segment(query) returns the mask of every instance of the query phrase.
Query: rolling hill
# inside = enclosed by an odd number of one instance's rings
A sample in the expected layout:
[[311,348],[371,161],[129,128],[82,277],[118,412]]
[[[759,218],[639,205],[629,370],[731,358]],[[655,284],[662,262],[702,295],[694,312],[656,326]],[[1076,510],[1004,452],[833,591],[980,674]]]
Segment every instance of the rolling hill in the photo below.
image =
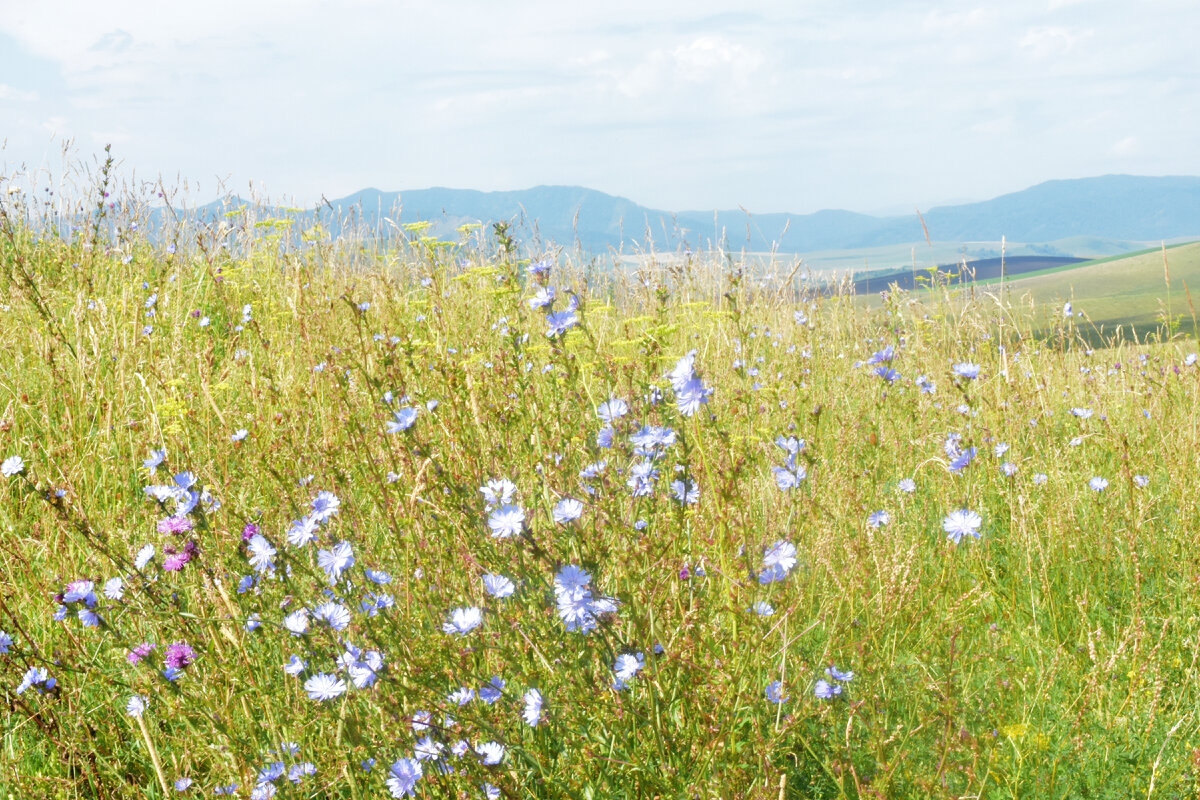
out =
[[1156,328],[1168,314],[1178,322],[1181,330],[1194,331],[1195,311],[1192,290],[1200,287],[1200,241],[1166,249],[1164,266],[1164,250],[1156,250],[1114,259],[1102,259],[1068,269],[1020,278],[1007,282],[1007,291],[1013,299],[1027,295],[1037,302],[1055,304],[1070,301],[1075,311],[1082,311],[1089,323],[1101,331],[1112,332],[1120,325],[1143,333]]

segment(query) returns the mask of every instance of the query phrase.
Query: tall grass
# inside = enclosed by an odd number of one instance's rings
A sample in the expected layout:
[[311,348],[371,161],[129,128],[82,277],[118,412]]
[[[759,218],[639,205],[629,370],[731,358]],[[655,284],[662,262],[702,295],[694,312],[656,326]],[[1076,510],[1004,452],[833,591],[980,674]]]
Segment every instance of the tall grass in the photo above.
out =
[[[768,286],[722,254],[697,255],[614,275],[554,252],[526,258],[511,239],[469,228],[457,242],[430,240],[418,226],[391,240],[344,239],[238,213],[205,227],[147,233],[134,205],[99,204],[74,226],[42,224],[16,194],[4,206],[0,283],[0,461],[0,627],[13,641],[0,660],[4,728],[0,784],[12,797],[152,797],[228,790],[240,797],[385,797],[409,788],[421,797],[1068,797],[1189,796],[1200,790],[1197,451],[1200,368],[1185,341],[1089,350],[1062,312],[969,292],[894,294],[876,311],[802,285]],[[955,511],[980,515],[979,537],[947,538]],[[605,448],[598,408],[612,397],[626,402]],[[167,649],[182,642],[195,654],[175,675],[165,675]],[[550,337],[548,313],[565,314],[575,294],[577,323]],[[590,598],[563,585],[571,565],[588,571]],[[483,575],[510,578],[511,597],[489,595]],[[351,618],[342,631],[318,620],[339,603]],[[554,521],[563,498],[582,501],[578,520]],[[549,311],[527,302],[549,285],[559,291]],[[513,484],[510,498],[480,492],[500,478]],[[319,674],[345,691],[321,701]],[[312,543],[289,542],[306,520]]]

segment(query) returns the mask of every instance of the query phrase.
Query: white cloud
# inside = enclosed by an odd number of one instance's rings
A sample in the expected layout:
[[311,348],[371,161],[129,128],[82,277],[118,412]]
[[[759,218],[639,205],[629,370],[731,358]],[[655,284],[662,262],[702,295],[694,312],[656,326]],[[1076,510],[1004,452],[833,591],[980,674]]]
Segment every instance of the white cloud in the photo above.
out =
[[976,8],[969,11],[953,11],[945,12],[935,9],[927,14],[922,24],[923,29],[930,32],[957,34],[969,29],[976,28],[989,20],[989,13],[983,8]]
[[1107,151],[1108,155],[1113,156],[1120,157],[1136,155],[1140,153],[1141,149],[1138,138],[1134,136],[1128,136],[1114,143]]
[[52,137],[64,137],[68,135],[70,131],[70,126],[68,121],[65,117],[56,115],[45,119],[41,124],[42,129]]
[[1034,58],[1040,60],[1068,53],[1080,42],[1091,37],[1094,33],[1092,29],[1074,30],[1059,26],[1041,26],[1027,30],[1018,43],[1019,47]]
[[766,62],[762,53],[716,35],[705,35],[669,50],[661,49],[653,51],[641,62],[624,72],[616,75],[616,85],[622,93],[634,98],[675,89],[684,84],[707,86],[713,88],[734,88],[744,86],[748,80]]
[[1013,132],[1015,128],[1015,121],[1011,115],[1004,115],[999,117],[983,120],[975,123],[970,126],[970,130],[975,133],[994,135],[1009,134]]
[[38,100],[38,96],[37,92],[20,90],[5,84],[0,84],[0,101],[8,101],[22,103],[34,102]]

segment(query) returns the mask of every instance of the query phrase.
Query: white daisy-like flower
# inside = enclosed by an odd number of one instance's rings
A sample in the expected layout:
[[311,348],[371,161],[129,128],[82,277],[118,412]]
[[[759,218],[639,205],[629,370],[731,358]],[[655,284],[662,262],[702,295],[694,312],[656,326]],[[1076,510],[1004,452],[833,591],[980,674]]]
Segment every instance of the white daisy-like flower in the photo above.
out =
[[321,673],[310,678],[305,682],[304,687],[310,699],[320,702],[324,702],[337,698],[346,692],[346,683],[335,675]]
[[520,534],[523,528],[525,519],[525,511],[518,505],[506,504],[492,512],[488,520],[488,524],[494,538],[509,538]]
[[951,512],[943,519],[943,529],[947,534],[947,538],[957,545],[965,535],[980,538],[979,529],[982,522],[981,515],[977,512],[967,509],[959,509]]
[[147,706],[145,697],[138,695],[134,695],[129,698],[126,707],[127,714],[131,717],[138,718],[142,716]]
[[342,541],[333,546],[330,550],[320,550],[318,554],[318,564],[326,573],[330,584],[335,586],[340,580],[342,573],[355,563],[352,547],[348,542]]
[[443,624],[443,632],[464,636],[482,624],[482,610],[476,607],[455,608],[451,614],[449,621]]
[[544,697],[538,689],[532,688],[527,691],[523,697],[524,704],[523,717],[524,721],[531,727],[535,727],[539,724],[544,704]]

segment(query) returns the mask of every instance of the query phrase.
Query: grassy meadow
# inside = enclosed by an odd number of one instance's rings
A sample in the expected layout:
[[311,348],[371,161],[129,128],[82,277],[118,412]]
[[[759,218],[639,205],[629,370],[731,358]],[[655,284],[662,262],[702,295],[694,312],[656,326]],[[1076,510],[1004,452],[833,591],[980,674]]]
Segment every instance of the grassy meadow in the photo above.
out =
[[6,208],[0,245],[0,539],[0,798],[742,797],[753,798],[1194,797],[1200,790],[1200,473],[1200,373],[1195,342],[1170,333],[1089,345],[1086,317],[1064,316],[1061,301],[1034,302],[968,289],[892,294],[873,308],[796,280],[765,286],[724,254],[697,255],[614,275],[551,250],[527,257],[510,230],[465,229],[457,242],[430,240],[417,225],[391,241],[346,240],[235,214],[216,224],[145,236],[145,220],[100,203],[78,228],[56,232]]

